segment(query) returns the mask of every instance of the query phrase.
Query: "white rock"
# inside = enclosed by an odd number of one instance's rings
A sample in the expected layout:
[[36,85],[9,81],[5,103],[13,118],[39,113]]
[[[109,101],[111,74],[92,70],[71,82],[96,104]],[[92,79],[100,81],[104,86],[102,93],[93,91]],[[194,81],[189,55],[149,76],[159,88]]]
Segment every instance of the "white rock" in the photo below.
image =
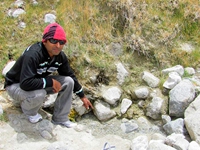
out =
[[3,113],[3,109],[1,105],[0,106],[0,115],[4,114]]
[[17,0],[14,2],[14,6],[18,8],[21,7],[23,7],[24,3],[24,1],[22,0]]
[[128,75],[129,73],[128,72],[123,65],[124,64],[119,63],[117,65],[116,63],[118,73],[117,74],[117,78],[120,85],[123,84],[123,83],[125,79]]
[[151,140],[149,143],[148,149],[146,150],[176,150],[176,149],[163,143],[162,142],[162,141],[155,140]]
[[185,70],[189,75],[194,75],[195,73],[195,72],[194,68],[190,67],[186,67]]
[[102,121],[106,121],[114,117],[116,114],[113,110],[110,109],[109,105],[104,102],[95,102],[94,105],[94,113],[99,120]]
[[[200,130],[199,128],[200,124],[200,120],[198,119],[197,118],[198,115],[199,117],[200,113],[200,109],[197,107],[196,106],[197,110],[195,110],[195,107],[193,108],[195,111],[191,111],[193,109],[191,107],[193,106],[190,106],[187,108],[192,109],[189,111],[190,110],[186,110],[185,117],[184,119],[186,128],[192,140],[199,142],[197,143],[200,144]],[[192,112],[192,114],[189,114],[189,112]]]
[[121,93],[122,93],[120,89],[117,87],[111,87],[107,89],[103,89],[102,95],[106,102],[112,105],[115,105],[118,100],[119,102],[120,96],[121,98]]
[[181,80],[181,76],[176,72],[170,72],[168,76],[168,77],[167,81],[164,82],[163,87],[168,88],[166,89],[171,89],[175,87]]
[[159,83],[160,83],[160,79],[159,79],[152,74],[146,71],[144,71],[142,77],[142,78],[149,86],[153,88],[158,87]]
[[198,143],[194,141],[190,142],[188,149],[189,150],[200,150],[200,147]]
[[19,8],[15,10],[14,10],[12,14],[13,17],[16,18],[20,15],[23,14],[27,13],[23,10],[24,9]]
[[138,97],[136,98],[142,99],[146,99],[148,97],[149,93],[149,91],[147,87],[140,87],[138,88],[134,91],[136,96]]
[[180,117],[184,116],[184,114],[185,110],[194,99],[195,97],[195,87],[193,83],[189,80],[188,80],[185,79],[180,82],[171,90],[170,89],[169,96],[169,115],[172,116]]
[[161,119],[162,111],[162,107],[164,104],[164,100],[162,98],[158,97],[154,97],[152,100],[152,101],[147,107],[146,112],[147,110],[146,115],[154,119]]
[[24,22],[20,22],[18,26],[20,26],[18,27],[22,29],[26,28],[26,23]]
[[132,101],[128,99],[124,98],[122,101],[121,106],[121,112],[122,114],[126,113],[127,109],[132,105]]
[[144,135],[140,135],[142,136],[139,136],[133,139],[131,145],[131,150],[146,150],[148,147],[148,137]]
[[181,45],[180,43],[180,49],[187,52],[191,52],[195,49],[194,48],[191,44],[186,43],[182,43]]
[[167,74],[171,72],[176,72],[180,74],[181,77],[184,73],[184,69],[183,66],[179,65],[175,65],[177,66],[173,66],[173,67],[162,70],[163,75],[164,74]]
[[2,74],[5,78],[6,73],[12,68],[16,61],[11,61],[7,63],[2,72]]
[[44,20],[45,23],[54,23],[56,19],[56,16],[53,14],[46,14]]

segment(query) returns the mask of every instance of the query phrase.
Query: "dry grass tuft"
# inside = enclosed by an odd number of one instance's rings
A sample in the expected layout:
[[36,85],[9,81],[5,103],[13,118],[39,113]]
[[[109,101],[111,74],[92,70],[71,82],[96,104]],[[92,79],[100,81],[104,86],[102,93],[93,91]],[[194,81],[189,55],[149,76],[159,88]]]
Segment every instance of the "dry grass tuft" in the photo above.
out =
[[[26,1],[25,8],[26,14],[17,18],[7,17],[7,9],[12,6],[13,1],[8,0],[0,3],[0,16],[2,24],[0,28],[0,40],[1,44],[0,49],[0,55],[2,62],[0,66],[1,71],[8,60],[8,55],[11,54],[15,60],[24,50],[28,45],[41,40],[43,30],[46,25],[43,20],[46,13],[54,13],[57,17],[56,21],[62,25],[66,31],[68,40],[68,45],[64,50],[69,57],[73,67],[80,78],[85,78],[86,70],[90,69],[91,73],[95,70],[107,69],[111,72],[115,71],[115,61],[120,61],[129,64],[130,68],[130,72],[138,72],[137,61],[132,58],[137,56],[141,59],[147,59],[147,65],[144,60],[140,67],[153,67],[148,63],[152,63],[158,67],[164,67],[179,63],[178,64],[186,66],[190,65],[195,67],[199,62],[200,30],[199,26],[200,16],[199,4],[198,0],[169,1],[161,0],[147,0],[143,1],[139,0],[102,0],[98,1],[90,0],[61,0],[57,1],[53,0],[40,0],[38,6],[33,6],[30,2]],[[115,59],[109,52],[105,51],[106,47],[113,42],[122,44],[124,54]],[[177,50],[177,43],[184,43],[189,41],[195,47],[195,51],[190,54],[185,54]],[[26,24],[26,29],[19,29],[18,25],[23,20]],[[87,62],[86,57],[90,58],[91,62]]]

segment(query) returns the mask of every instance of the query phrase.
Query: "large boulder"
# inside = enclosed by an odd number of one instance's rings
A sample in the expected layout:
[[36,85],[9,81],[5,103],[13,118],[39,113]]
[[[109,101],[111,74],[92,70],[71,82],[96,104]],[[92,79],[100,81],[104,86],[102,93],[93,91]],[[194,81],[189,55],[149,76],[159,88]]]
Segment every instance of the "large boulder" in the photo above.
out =
[[200,94],[189,106],[185,111],[184,115],[185,117],[184,119],[186,128],[191,138],[199,144],[200,144],[200,121],[198,117],[199,115],[200,117]]
[[185,110],[194,99],[195,97],[195,87],[192,82],[186,79],[184,79],[172,89],[169,93],[169,115],[172,116],[179,117],[183,117],[184,115]]

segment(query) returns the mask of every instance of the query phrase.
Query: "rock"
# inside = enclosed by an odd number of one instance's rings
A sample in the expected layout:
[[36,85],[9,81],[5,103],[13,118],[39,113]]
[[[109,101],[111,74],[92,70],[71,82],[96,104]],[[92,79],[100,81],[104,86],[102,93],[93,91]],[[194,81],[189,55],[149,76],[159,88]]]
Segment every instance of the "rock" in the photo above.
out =
[[44,130],[40,132],[41,136],[45,139],[49,140],[53,138],[52,136],[48,131]]
[[182,80],[180,75],[176,72],[170,72],[168,76],[169,76],[167,80],[167,81],[164,82],[163,87],[167,88],[168,89],[172,89],[173,88]]
[[112,105],[116,105],[116,104],[119,100],[121,96],[121,92],[122,93],[120,89],[117,87],[111,87],[107,89],[104,89],[102,93],[102,97],[104,98],[106,102]]
[[193,141],[189,143],[188,150],[200,150],[200,147],[198,143],[194,141]]
[[35,6],[39,5],[37,4],[39,3],[35,0],[32,0],[32,4]]
[[44,20],[45,23],[54,23],[56,19],[56,16],[53,14],[46,14]]
[[146,112],[147,110],[146,115],[152,118],[153,119],[161,119],[162,112],[162,108],[164,104],[164,100],[162,98],[158,97],[154,97],[152,100],[152,101],[147,107]]
[[189,146],[189,142],[185,139],[184,135],[180,134],[176,134],[174,133],[168,136],[167,137],[165,140],[165,144],[170,145],[168,146],[175,147],[173,148],[180,150],[178,149],[183,150],[187,150],[188,146]]
[[165,74],[169,74],[171,72],[176,72],[181,76],[183,76],[184,72],[184,70],[183,66],[179,65],[175,65],[177,66],[173,66],[173,67],[162,70],[162,73]]
[[26,28],[26,23],[24,22],[20,22],[18,26],[21,30],[22,29]]
[[191,53],[194,49],[194,48],[191,44],[187,43],[181,43],[180,45],[180,49],[186,52],[187,52]]
[[97,80],[97,76],[94,75],[89,78],[91,82],[91,83],[95,84]]
[[163,95],[161,90],[158,88],[154,88],[156,89],[152,89],[150,93],[148,98],[160,97],[164,97],[164,95]]
[[10,63],[9,61],[3,69],[2,74],[5,78],[6,73],[12,68],[16,61],[10,61]]
[[147,87],[138,87],[138,88],[134,90],[134,92],[137,98],[140,99],[146,99],[149,95],[150,92],[149,91]]
[[148,147],[148,137],[144,135],[140,135],[142,136],[139,136],[133,139],[131,145],[131,150],[146,150]]
[[151,140],[159,140],[164,141],[166,138],[166,136],[162,134],[158,133],[154,133],[151,137]]
[[129,74],[127,70],[125,68],[122,63],[118,63],[116,64],[117,68],[117,77],[119,85],[122,85],[125,79],[128,75]]
[[23,8],[25,4],[23,0],[17,0],[13,3],[14,7],[18,8],[22,7],[20,8]]
[[188,80],[184,79],[172,89],[169,93],[169,115],[172,116],[178,117],[182,117],[184,116],[184,112],[185,110],[194,99],[195,97],[195,88],[193,84]]
[[23,143],[28,141],[30,139],[23,133],[18,133],[17,136],[17,140],[19,143]]
[[45,97],[45,102],[44,100],[43,108],[52,107],[53,107],[58,94],[56,93],[54,94],[50,94]]
[[118,56],[122,55],[123,51],[123,48],[121,44],[119,43],[114,43],[112,42],[111,44],[106,47],[106,50],[112,54],[113,55],[117,57]]
[[190,67],[186,67],[185,70],[189,75],[194,75],[195,73],[195,72],[194,68]]
[[163,124],[167,124],[167,123],[171,122],[171,117],[168,115],[162,115],[162,118]]
[[115,117],[116,114],[115,111],[111,110],[109,105],[104,102],[95,102],[94,105],[94,113],[99,120],[102,121],[106,121],[114,117]]
[[0,106],[0,115],[4,114],[3,113],[3,109],[1,105]]
[[146,71],[144,71],[142,77],[142,78],[148,85],[149,86],[153,88],[158,87],[159,83],[160,83],[160,79],[159,79],[152,74]]
[[140,131],[144,131],[152,129],[151,128],[151,124],[149,120],[145,117],[140,117],[137,119],[137,123]]
[[81,116],[86,113],[87,113],[87,111],[85,107],[84,106],[82,101],[78,99],[78,100],[73,101],[73,107],[78,114],[80,116]]
[[40,134],[46,139],[51,139],[52,137],[52,135],[51,135],[53,131],[53,125],[49,120],[43,119],[43,120],[38,123],[37,123],[35,127],[36,127],[37,131],[39,131]]
[[186,118],[191,115],[193,116],[193,115],[196,111],[200,110],[200,95],[198,95],[194,100],[191,104],[190,102],[190,104],[187,108],[184,113],[184,117]]
[[167,123],[163,126],[163,128],[168,135],[172,134],[173,133],[182,134],[186,134],[186,131],[184,121],[182,118],[179,118],[177,119]]
[[176,149],[172,147],[165,144],[158,140],[151,140],[149,143],[148,149],[146,150],[176,150]]
[[121,124],[121,128],[124,133],[128,133],[133,131],[139,128],[138,127],[138,126],[136,122],[132,120],[124,122]]
[[21,15],[26,13],[23,9],[19,8],[17,9],[12,12],[12,16],[15,18],[16,18]]
[[144,100],[140,100],[138,103],[138,105],[140,108],[144,108],[145,106],[145,101]]
[[200,143],[200,130],[199,128],[200,124],[200,120],[196,117],[200,115],[200,94],[188,107],[185,111],[184,115],[185,117],[184,119],[186,128],[192,140],[197,141],[199,145]]
[[124,98],[122,101],[121,106],[121,113],[124,114],[125,114],[128,108],[132,105],[132,101],[128,99]]

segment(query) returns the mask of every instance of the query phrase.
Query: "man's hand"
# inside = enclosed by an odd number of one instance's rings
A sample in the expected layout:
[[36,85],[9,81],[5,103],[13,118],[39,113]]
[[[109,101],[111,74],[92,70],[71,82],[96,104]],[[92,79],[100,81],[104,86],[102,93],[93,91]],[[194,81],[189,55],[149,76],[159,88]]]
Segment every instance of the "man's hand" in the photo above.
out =
[[89,98],[86,98],[85,96],[82,98],[81,99],[84,104],[83,103],[84,107],[88,110],[91,106],[92,109],[94,109],[93,105],[91,103],[88,99]]
[[61,89],[61,83],[54,79],[52,79],[53,83],[53,91],[54,93],[58,93]]

